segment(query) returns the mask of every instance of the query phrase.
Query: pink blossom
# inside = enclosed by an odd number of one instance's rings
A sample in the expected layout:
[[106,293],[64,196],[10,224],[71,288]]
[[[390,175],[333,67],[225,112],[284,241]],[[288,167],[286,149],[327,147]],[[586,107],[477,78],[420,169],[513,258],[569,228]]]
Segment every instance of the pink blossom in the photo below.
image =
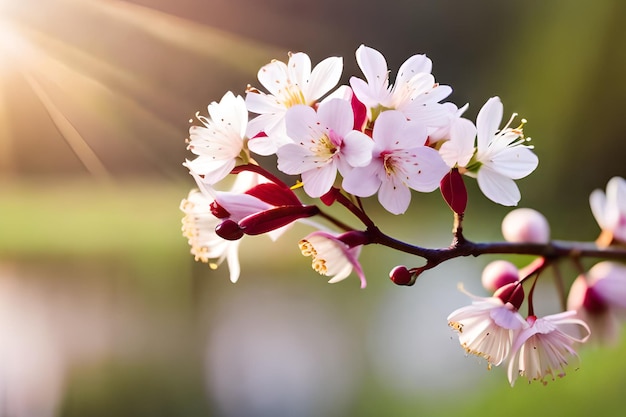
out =
[[356,245],[345,243],[353,239],[349,235],[350,239],[343,239],[344,235],[338,235],[333,233],[322,231],[315,231],[299,241],[299,246],[301,251],[304,256],[311,256],[313,269],[323,275],[331,277],[328,283],[335,283],[343,280],[349,276],[354,269],[361,281],[361,288],[366,288],[366,279],[362,268],[358,260],[362,245],[356,244]]
[[520,375],[530,381],[539,380],[546,384],[545,378],[549,376],[553,379],[565,376],[565,367],[569,362],[569,357],[578,357],[574,347],[576,343],[584,343],[589,337],[591,331],[585,322],[575,317],[576,311],[568,311],[542,317],[530,316],[526,319],[529,325],[516,336],[512,348],[508,371],[509,380],[512,386]]
[[[269,94],[264,93],[250,87],[246,97],[246,104],[250,112],[260,114],[256,118],[252,119],[248,126],[248,136],[252,138],[249,142],[249,146],[252,151],[261,155],[271,155],[282,145],[290,142],[285,133],[285,115],[288,109],[296,105],[303,105],[312,106],[319,99],[338,84],[343,68],[343,60],[339,57],[329,57],[319,63],[312,70],[310,58],[306,53],[289,53],[289,59],[287,63],[275,60],[264,66],[258,71],[258,78],[262,85],[268,90]],[[263,131],[267,136],[257,136]]]
[[593,335],[591,339],[592,342],[614,344],[618,341],[621,319],[626,309],[626,267],[613,262],[603,261],[596,264],[585,274],[581,275],[575,280],[570,289],[567,302],[568,309],[576,311],[579,318],[588,323]]
[[594,190],[590,196],[590,203],[591,209],[595,218],[602,230],[603,234],[599,239],[598,243],[603,246],[611,244],[613,239],[626,244],[626,180],[620,177],[613,177],[608,181],[605,194],[602,190]]
[[424,145],[427,137],[426,128],[422,124],[408,120],[398,111],[390,110],[381,113],[374,126],[373,135],[374,145],[372,151],[372,159],[370,165],[355,168],[346,175],[342,184],[344,189],[350,193],[363,197],[371,196],[377,192],[379,201],[383,207],[393,214],[400,214],[406,211],[410,203],[411,197],[410,189],[422,192],[431,192],[438,188],[441,180],[449,170],[437,151]]
[[338,171],[345,176],[352,167],[364,166],[371,162],[373,142],[368,136],[361,132],[353,130],[354,117],[350,102],[340,99],[333,99],[320,104],[317,113],[313,108],[301,105],[292,107],[286,114],[286,122],[287,134],[295,142],[281,146],[277,152],[279,170],[292,175],[301,174],[305,192],[310,196],[315,198],[324,195],[333,186]]
[[417,54],[410,57],[400,67],[394,86],[389,83],[389,70],[384,56],[378,51],[362,44],[356,51],[357,62],[363,73],[366,81],[353,76],[350,80],[350,84],[357,98],[371,110],[374,116],[379,113],[381,108],[398,110],[407,118],[414,121],[418,121],[428,127],[438,127],[446,125],[450,119],[450,114],[439,102],[451,94],[452,90],[449,86],[439,85],[431,74],[432,66],[431,60],[424,55]]

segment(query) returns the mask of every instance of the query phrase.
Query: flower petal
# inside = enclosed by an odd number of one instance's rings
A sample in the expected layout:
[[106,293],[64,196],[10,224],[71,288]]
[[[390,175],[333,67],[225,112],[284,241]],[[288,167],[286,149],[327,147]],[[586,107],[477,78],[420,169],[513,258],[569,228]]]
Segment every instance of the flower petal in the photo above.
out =
[[348,101],[340,99],[332,99],[320,105],[317,112],[317,117],[324,127],[334,130],[338,134],[343,137],[352,130],[354,117],[351,105]]
[[472,122],[464,118],[460,118],[455,120],[450,128],[450,140],[443,143],[439,150],[441,157],[451,168],[458,164],[459,167],[465,167],[468,163],[473,155],[475,150],[474,145],[476,133],[476,128]]
[[379,202],[386,210],[393,214],[402,214],[407,210],[411,199],[410,189],[400,182],[394,177],[391,178],[382,182],[378,195]]
[[310,79],[305,91],[305,95],[307,99],[313,101],[317,100],[338,84],[343,70],[343,59],[340,57],[329,57],[317,64],[310,75]]
[[333,163],[329,163],[322,167],[305,171],[302,174],[302,180],[304,184],[304,191],[311,197],[316,198],[320,197],[328,192],[335,181],[337,170]]
[[342,153],[350,166],[355,167],[360,167],[365,166],[371,162],[374,143],[370,137],[359,131],[353,130],[348,133],[343,139]]
[[499,98],[500,97],[492,97],[486,102],[478,113],[476,125],[477,129],[477,141],[479,150],[486,149],[492,139],[497,131],[502,120],[503,112],[503,106]]
[[436,190],[439,186],[440,182],[449,170],[449,168],[435,149],[425,146],[414,149],[414,157],[412,161],[415,171],[411,173],[407,181],[408,185],[414,190],[422,192],[430,192]]
[[521,146],[515,146],[501,150],[492,156],[490,162],[490,168],[504,176],[514,179],[519,179],[525,177],[535,170],[538,164],[538,157],[528,148]]
[[426,73],[430,74],[432,69],[432,62],[426,55],[422,54],[416,54],[407,59],[401,66],[398,71],[398,74],[395,81],[395,84],[399,84],[407,82],[415,75],[419,73]]
[[510,178],[504,176],[492,170],[487,166],[482,166],[477,175],[477,179],[479,187],[485,196],[497,203],[506,206],[516,206],[521,197],[520,191],[514,181]]

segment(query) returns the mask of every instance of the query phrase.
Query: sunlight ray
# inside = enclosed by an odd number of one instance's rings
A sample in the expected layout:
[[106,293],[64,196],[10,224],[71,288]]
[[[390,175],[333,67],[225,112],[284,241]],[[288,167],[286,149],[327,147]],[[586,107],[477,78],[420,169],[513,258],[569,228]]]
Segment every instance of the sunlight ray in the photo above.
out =
[[25,77],[33,91],[46,109],[53,122],[67,143],[88,171],[97,178],[107,180],[110,178],[110,174],[98,157],[81,135],[34,78],[25,74]]
[[94,53],[74,46],[64,41],[36,32],[23,29],[28,38],[33,40],[30,47],[38,49],[32,55],[37,58],[39,62],[31,67],[48,69],[53,72],[41,71],[43,76],[54,79],[57,84],[72,84],[77,81],[77,76],[88,78],[111,93],[133,102],[147,112],[152,114],[155,120],[167,124],[163,128],[170,130],[175,128],[163,121],[162,114],[157,114],[152,107],[169,108],[182,107],[187,108],[191,106],[180,97],[169,94],[161,89],[160,86],[150,81],[148,77],[117,65],[112,64]]
[[224,63],[237,70],[247,72],[266,63],[269,57],[282,57],[285,53],[283,49],[272,45],[187,20],[164,12],[118,0],[97,0],[92,3],[94,7],[98,7],[100,11],[114,16],[144,30],[152,35],[177,46],[215,59]]

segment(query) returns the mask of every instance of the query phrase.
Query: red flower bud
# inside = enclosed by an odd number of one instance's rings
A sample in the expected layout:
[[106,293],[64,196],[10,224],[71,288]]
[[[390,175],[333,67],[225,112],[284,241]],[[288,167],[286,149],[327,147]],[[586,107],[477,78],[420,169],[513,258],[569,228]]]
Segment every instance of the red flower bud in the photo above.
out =
[[459,214],[463,214],[466,208],[468,199],[467,192],[463,179],[457,168],[453,168],[449,173],[444,176],[440,183],[440,190],[443,197],[446,202],[455,213]]
[[243,237],[244,233],[240,226],[233,220],[229,219],[225,220],[216,227],[215,231],[218,236],[226,240],[237,240]]
[[258,235],[272,231],[289,224],[299,219],[304,218],[311,217],[319,213],[319,208],[316,206],[305,206],[300,205],[296,206],[285,206],[272,208],[246,217],[239,222],[239,225],[245,234],[250,235]]
[[400,265],[393,268],[390,273],[390,277],[391,281],[398,285],[405,286],[410,286],[415,283],[416,275],[408,270],[405,266]]

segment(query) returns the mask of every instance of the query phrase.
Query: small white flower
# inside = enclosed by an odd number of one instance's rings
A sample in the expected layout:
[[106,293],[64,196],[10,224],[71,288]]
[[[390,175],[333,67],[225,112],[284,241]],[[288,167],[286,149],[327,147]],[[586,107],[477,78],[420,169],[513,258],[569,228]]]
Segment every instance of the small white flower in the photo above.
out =
[[238,159],[241,159],[244,148],[244,141],[248,117],[248,113],[244,99],[240,96],[236,96],[231,92],[227,92],[219,103],[213,102],[208,106],[209,117],[197,115],[198,120],[202,122],[203,126],[192,126],[189,131],[189,140],[188,149],[198,157],[193,160],[188,160],[183,164],[191,171],[203,177],[206,182],[212,185],[226,177],[236,165]]
[[514,180],[522,178],[530,174],[538,166],[538,157],[531,151],[529,146],[524,145],[525,141],[521,128],[509,128],[515,114],[503,129],[499,129],[503,114],[503,105],[498,97],[491,97],[479,111],[476,124],[477,132],[477,149],[475,158],[479,165],[477,175],[478,184],[481,190],[488,198],[497,203],[507,206],[516,206],[521,197],[519,190]]
[[595,218],[602,230],[604,235],[599,239],[598,243],[604,246],[610,244],[613,239],[626,244],[626,180],[620,177],[614,177],[609,180],[606,189],[606,194],[601,190],[594,190],[590,196],[590,204],[592,212]]
[[[338,84],[343,68],[343,60],[339,57],[329,57],[322,61],[311,70],[311,61],[307,54],[300,52],[289,55],[289,59],[287,63],[275,60],[261,68],[258,73],[259,82],[268,90],[269,94],[263,93],[249,86],[246,98],[246,103],[250,112],[260,114],[248,124],[249,147],[252,151],[261,155],[270,155],[276,152],[278,147],[290,141],[285,135],[285,126],[284,117],[287,110],[292,107],[299,104],[311,106]],[[263,132],[268,136],[254,137]]]
[[541,317],[529,316],[527,320],[530,326],[522,330],[517,336],[512,347],[508,371],[509,382],[513,385],[519,376],[526,377],[530,381],[539,380],[546,384],[545,378],[549,376],[554,380],[556,376],[561,377],[565,376],[565,367],[568,363],[570,357],[578,358],[574,347],[575,343],[583,343],[589,338],[590,332],[588,325],[583,321],[575,317],[577,311],[567,311],[562,313]]
[[449,86],[439,85],[431,74],[432,66],[431,60],[424,55],[414,55],[406,60],[400,67],[394,86],[389,83],[389,70],[384,56],[378,51],[362,44],[356,51],[357,62],[365,77],[366,81],[355,77],[350,78],[350,84],[355,94],[360,101],[375,112],[380,111],[380,107],[387,109],[394,109],[403,113],[408,119],[421,122],[428,127],[437,127],[444,126],[449,120],[450,116],[448,111],[439,102],[451,94],[452,90]]
[[422,124],[407,120],[403,114],[394,110],[389,110],[381,113],[376,121],[373,132],[374,146],[372,152],[372,159],[369,165],[352,169],[344,178],[343,187],[348,192],[361,197],[368,197],[378,192],[378,200],[384,208],[394,214],[400,214],[405,212],[410,204],[411,196],[410,189],[422,192],[431,192],[438,188],[441,180],[449,170],[437,151],[424,145],[427,137],[425,128]]
[[335,283],[343,280],[348,277],[353,270],[356,272],[360,279],[362,288],[366,288],[366,281],[364,273],[358,259],[362,245],[351,247],[342,241],[337,235],[323,231],[315,231],[299,241],[299,248],[304,256],[311,256],[313,269],[323,275],[331,277],[328,283]]
[[197,190],[192,190],[186,199],[182,200],[180,208],[185,214],[182,228],[183,234],[187,239],[196,261],[207,263],[211,269],[217,269],[222,262],[226,259],[229,269],[231,282],[236,283],[240,274],[240,268],[238,251],[240,240],[231,241],[223,239],[216,234],[215,229],[222,221],[211,213],[211,204],[214,200],[209,196]]
[[287,133],[294,143],[284,145],[278,149],[278,169],[290,175],[301,174],[305,192],[310,196],[315,198],[321,196],[330,190],[336,178],[337,171],[344,175],[353,167],[366,165],[371,161],[373,142],[370,137],[361,132],[352,129],[354,116],[349,102],[339,99],[334,99],[320,104],[317,113],[313,108],[301,105],[293,107],[288,111],[286,117]]
[[509,355],[514,335],[527,325],[523,318],[511,303],[506,303],[498,296],[486,298],[474,297],[472,304],[458,309],[449,315],[447,319],[450,327],[458,331],[460,344],[469,353],[483,358],[488,362],[488,366],[498,366]]

